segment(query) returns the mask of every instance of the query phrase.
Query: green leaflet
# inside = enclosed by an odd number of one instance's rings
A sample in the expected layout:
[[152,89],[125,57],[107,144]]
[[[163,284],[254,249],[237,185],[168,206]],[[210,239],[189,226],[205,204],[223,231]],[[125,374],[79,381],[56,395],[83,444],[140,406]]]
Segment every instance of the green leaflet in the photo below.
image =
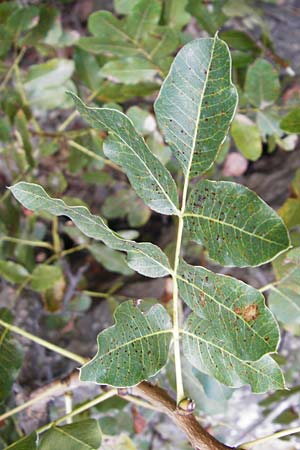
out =
[[150,243],[138,243],[124,239],[116,233],[111,230],[104,222],[102,218],[91,214],[87,208],[82,206],[69,206],[59,199],[54,199],[49,196],[42,187],[32,183],[20,182],[10,188],[14,196],[27,208],[38,212],[45,211],[58,216],[63,215],[69,217],[82,232],[89,237],[102,241],[110,248],[127,252],[128,256],[128,265],[134,270],[146,276],[153,277],[162,277],[169,273],[170,269],[169,263],[167,258],[160,248]]
[[41,442],[38,448],[40,450],[52,450],[56,448],[66,450],[97,450],[101,445],[102,436],[99,424],[97,420],[87,419],[60,427],[54,426],[42,436]]
[[98,335],[98,352],[91,362],[88,363],[81,368],[80,377],[81,381],[92,381],[101,384],[106,384],[118,387],[126,387],[133,386],[146,379],[156,374],[167,362],[169,348],[172,331],[172,325],[168,314],[164,308],[159,304],[153,305],[145,315],[133,301],[126,301],[117,308],[114,315],[116,324]]
[[271,312],[265,305],[264,296],[254,288],[238,280],[227,276],[216,274],[202,267],[193,267],[181,261],[178,272],[178,285],[180,296],[199,318],[201,322],[201,333],[208,345],[215,346],[243,360],[255,361],[261,358],[264,354],[276,351],[279,340],[279,329]]
[[117,57],[116,63],[123,64],[123,58],[133,57],[135,60],[145,61],[155,66],[156,73],[161,73],[166,71],[165,61],[163,59],[166,55],[170,55],[176,49],[179,44],[179,33],[175,30],[162,26],[158,25],[160,20],[162,5],[159,0],[139,0],[130,11],[130,14],[125,18],[121,20],[117,19],[109,11],[99,11],[92,14],[89,18],[88,26],[89,30],[93,35],[92,37],[83,37],[76,43],[79,47],[87,51],[97,54],[102,54]]
[[185,224],[193,240],[206,246],[210,257],[225,266],[256,266],[270,261],[289,247],[290,243],[287,230],[281,218],[261,199],[253,192],[244,186],[230,182],[219,182],[204,180],[197,184],[191,193],[185,214]]
[[143,200],[149,206],[154,210],[164,214],[178,214],[178,197],[175,182],[168,171],[149,149],[141,135],[139,135],[130,119],[120,111],[107,108],[91,108],[84,105],[80,99],[73,94],[71,94],[78,110],[81,114],[93,127],[107,130],[111,134],[105,141],[103,149],[106,156],[114,162],[120,165],[128,176],[132,186]]
[[267,61],[263,59],[257,59],[253,65],[248,67],[245,83],[245,94],[248,98],[251,104],[259,108],[263,108],[272,103],[278,98],[280,91],[280,85],[278,75],[272,65]]
[[[0,326],[0,403],[7,399],[7,398],[11,393],[11,389],[14,382],[17,376],[22,365],[23,359],[23,354],[20,347],[16,341],[12,338],[10,333],[7,329]],[[0,319],[2,319],[6,322],[12,322],[12,315],[8,310],[3,308],[4,309],[0,309]]]
[[284,116],[280,123],[280,127],[284,130],[290,133],[300,133],[300,109],[299,107],[294,109]]
[[120,60],[110,61],[103,66],[101,70],[101,74],[106,78],[111,78],[119,82],[126,84],[134,84],[145,81],[155,81],[154,79],[157,72],[157,68],[150,62],[146,60],[140,58],[134,57],[130,57]]
[[272,286],[268,299],[271,309],[279,321],[285,325],[300,325],[300,248],[295,248],[288,252],[281,264],[283,275],[280,281],[276,286]]
[[4,450],[37,450],[37,446],[36,444],[37,440],[37,436],[35,432],[34,432],[27,436],[23,437],[17,441],[5,448]]
[[199,318],[194,312],[189,317],[185,325],[182,338],[183,342],[183,353],[193,366],[205,373],[214,377],[223,384],[233,387],[239,387],[245,384],[250,384],[254,393],[260,393],[275,389],[282,389],[285,387],[282,372],[276,363],[269,354],[254,362],[250,362],[243,360],[224,350],[223,348],[206,341],[205,331],[211,334],[218,331],[216,324]]
[[226,136],[236,108],[238,98],[236,89],[231,80],[231,59],[227,45],[216,36],[215,38],[201,39],[195,40],[183,47],[177,55],[171,67],[169,74],[164,82],[154,106],[157,119],[167,141],[183,169],[185,176],[192,178],[208,170],[216,159],[220,147]]

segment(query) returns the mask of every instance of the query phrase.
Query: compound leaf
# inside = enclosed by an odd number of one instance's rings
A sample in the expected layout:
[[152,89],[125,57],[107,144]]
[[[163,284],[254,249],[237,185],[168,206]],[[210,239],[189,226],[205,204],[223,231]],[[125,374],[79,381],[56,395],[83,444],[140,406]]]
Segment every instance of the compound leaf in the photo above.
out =
[[214,377],[223,384],[233,387],[239,387],[246,384],[250,384],[254,393],[260,393],[275,389],[284,389],[284,381],[282,373],[277,363],[273,360],[271,356],[266,355],[257,361],[249,362],[237,357],[223,348],[219,346],[207,341],[205,332],[211,334],[218,331],[215,323],[206,319],[201,319],[197,314],[192,313],[187,320],[184,330],[182,331],[183,349],[184,354],[193,366],[201,371]]
[[106,140],[104,144],[104,153],[110,159],[121,166],[127,175],[133,187],[146,204],[154,210],[164,214],[178,214],[178,197],[175,182],[168,171],[149,149],[141,135],[139,135],[130,119],[120,111],[107,108],[92,108],[88,107],[75,95],[71,94],[78,110],[81,114],[90,124],[93,127],[107,130],[110,135]]
[[42,438],[39,446],[39,450],[53,450],[54,448],[58,448],[66,450],[96,450],[101,446],[102,436],[98,421],[91,419],[87,419],[60,427],[54,426],[48,431],[45,434]]
[[114,315],[116,324],[98,335],[98,352],[92,360],[81,368],[80,377],[82,381],[90,381],[117,387],[126,387],[133,386],[146,379],[156,374],[167,362],[170,341],[172,333],[171,322],[168,314],[164,308],[158,304],[152,306],[148,312],[144,314],[132,300],[123,303],[117,308]]
[[[180,296],[200,319],[202,324],[201,331],[208,345],[221,349],[243,360],[255,361],[261,358],[264,354],[276,351],[279,340],[279,330],[271,311],[265,306],[264,297],[260,292],[244,283],[228,276],[216,274],[202,267],[193,267],[181,261],[178,273],[178,285]],[[215,354],[211,353],[212,360]]]
[[183,47],[177,55],[164,82],[154,106],[158,122],[164,134],[167,141],[181,165],[186,177],[192,178],[208,170],[215,160],[221,145],[225,138],[236,108],[238,98],[236,89],[231,80],[231,59],[227,45],[216,36],[215,38],[201,39],[195,40]]
[[287,230],[281,218],[261,199],[253,192],[244,186],[231,182],[219,182],[204,180],[196,185],[189,198],[185,215],[185,224],[191,235],[192,239],[206,246],[210,257],[225,266],[236,266],[240,267],[261,265],[273,259],[289,247],[290,243]]
[[101,217],[92,215],[86,207],[80,206],[68,206],[60,199],[54,199],[49,196],[41,186],[35,184],[23,182],[20,182],[10,188],[13,194],[20,203],[27,208],[38,212],[45,211],[57,216],[68,216],[80,230],[88,237],[103,241],[107,246],[116,250],[125,251],[128,255],[128,265],[134,270],[146,276],[153,277],[162,277],[169,273],[170,269],[169,263],[167,258],[160,248],[150,243],[137,243],[123,238],[109,228],[105,223]]

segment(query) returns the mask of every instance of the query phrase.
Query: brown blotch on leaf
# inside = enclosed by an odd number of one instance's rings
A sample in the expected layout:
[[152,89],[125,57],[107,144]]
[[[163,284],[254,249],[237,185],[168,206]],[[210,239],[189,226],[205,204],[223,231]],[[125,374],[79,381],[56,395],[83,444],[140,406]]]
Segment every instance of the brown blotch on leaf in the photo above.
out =
[[257,304],[249,304],[242,308],[235,308],[234,311],[237,315],[242,316],[242,317],[246,322],[250,322],[251,321],[256,320],[259,315],[259,309]]

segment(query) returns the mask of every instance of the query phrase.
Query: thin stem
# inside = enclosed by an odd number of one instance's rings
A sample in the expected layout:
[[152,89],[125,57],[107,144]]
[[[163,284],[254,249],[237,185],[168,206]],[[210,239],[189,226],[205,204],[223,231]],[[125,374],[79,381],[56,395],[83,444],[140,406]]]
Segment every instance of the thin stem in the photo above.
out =
[[60,240],[58,230],[58,219],[57,217],[53,217],[52,222],[52,233],[53,249],[56,255],[60,255],[61,249]]
[[279,439],[279,438],[298,433],[300,433],[300,427],[294,427],[296,428],[292,428],[280,431],[264,437],[245,443],[238,447],[239,449],[243,449],[243,450],[252,448],[252,447],[271,440]]
[[32,241],[24,239],[17,238],[6,236],[0,238],[0,242],[2,241],[15,243],[17,244],[31,246],[36,247],[40,247],[47,248],[53,250],[53,246],[50,244],[45,242],[39,241]]
[[178,294],[177,273],[178,267],[181,248],[183,231],[183,220],[182,216],[179,216],[179,219],[177,235],[175,255],[174,266],[174,272],[172,276],[173,282],[173,330],[174,352],[175,363],[176,383],[177,401],[177,405],[185,397],[184,392],[182,374],[181,364],[180,341],[180,335],[179,331],[180,323],[180,317],[182,308],[181,301]]
[[100,161],[105,164],[113,168],[114,169],[122,172],[121,168],[115,164],[111,161],[97,154],[83,146],[72,140],[68,140],[68,144],[72,147],[91,157],[96,160]]
[[[34,396],[34,397],[27,401],[4,413],[4,414],[0,415],[0,422],[1,422],[10,417],[18,413],[39,402],[45,398],[50,397],[57,392],[58,388],[58,384],[54,384],[39,394]],[[69,389],[69,386],[66,386],[66,389]]]
[[82,250],[88,248],[88,245],[86,244],[81,244],[79,245],[63,251],[59,254],[54,254],[49,257],[44,263],[47,264],[56,260],[64,257],[71,254]]
[[73,411],[61,417],[60,418],[45,425],[36,430],[36,434],[40,434],[44,432],[53,426],[58,425],[63,422],[83,412],[116,395],[117,395],[117,389],[112,389],[108,391],[107,391],[96,397],[90,401],[79,407],[74,409]]
[[[72,391],[68,391],[64,393],[65,407],[66,414],[70,414],[72,412],[73,408],[73,403],[72,401],[73,397],[73,393]],[[72,422],[72,417],[68,417],[68,419],[66,419],[66,423],[69,424],[73,423]]]
[[275,281],[271,283],[269,283],[265,285],[258,289],[258,291],[263,293],[264,292],[270,289],[271,289],[282,281],[283,280],[277,280],[279,281]]
[[157,412],[161,412],[160,408],[157,407],[153,405],[148,402],[141,399],[132,395],[129,394],[125,396],[121,398],[123,398],[127,401],[131,403],[133,403],[144,408],[152,410]]
[[20,52],[17,56],[7,72],[5,77],[2,82],[0,86],[0,92],[4,90],[13,73],[15,69],[15,66],[18,66],[26,51],[26,47],[23,47]]
[[87,359],[76,354],[72,352],[55,345],[24,330],[14,325],[12,325],[0,319],[0,325],[7,329],[24,337],[34,342],[38,343],[38,344],[63,356],[77,362],[81,364],[85,364],[88,360]]
[[[58,128],[58,132],[63,132],[74,119],[79,114],[77,110],[74,110],[70,115]],[[87,101],[91,101],[92,100],[97,96],[98,92],[98,90],[93,92],[88,96]]]

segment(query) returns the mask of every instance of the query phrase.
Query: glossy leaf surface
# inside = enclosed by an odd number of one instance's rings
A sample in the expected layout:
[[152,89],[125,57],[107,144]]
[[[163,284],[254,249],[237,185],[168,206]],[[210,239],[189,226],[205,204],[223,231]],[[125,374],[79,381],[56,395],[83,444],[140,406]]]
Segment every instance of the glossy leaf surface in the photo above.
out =
[[153,154],[146,144],[143,138],[139,135],[130,119],[120,111],[106,108],[91,108],[84,105],[78,97],[72,95],[78,110],[81,114],[93,127],[107,130],[110,136],[105,140],[104,149],[105,155],[111,160],[121,166],[127,175],[133,187],[146,204],[156,211],[165,214],[176,214],[178,205],[177,191],[175,183],[169,172]]
[[253,192],[244,186],[230,182],[217,182],[205,180],[198,183],[191,193],[185,214],[185,224],[191,235],[192,239],[205,245],[211,258],[223,265],[230,266],[256,266],[270,261],[277,255],[287,249],[290,245],[289,238],[286,228],[281,219],[268,205]]
[[225,138],[237,104],[237,92],[231,81],[231,59],[227,45],[216,36],[215,38],[195,40],[183,47],[177,55],[165,80],[155,103],[155,110],[157,119],[167,141],[183,169],[185,176],[192,178],[208,170],[216,159],[220,147]]
[[80,230],[88,237],[103,241],[106,245],[113,249],[127,252],[128,256],[128,265],[133,269],[144,275],[155,278],[166,275],[170,269],[168,260],[165,254],[156,246],[150,243],[138,243],[124,239],[107,226],[101,217],[92,215],[86,207],[80,206],[69,206],[59,199],[54,199],[49,196],[42,187],[32,183],[20,182],[10,188],[14,196],[27,208],[38,212],[45,211],[58,216],[68,216]]
[[114,315],[116,324],[99,334],[98,339],[98,352],[91,362],[82,367],[80,377],[82,381],[92,381],[102,384],[106,384],[118,387],[133,386],[146,379],[156,374],[165,365],[167,361],[172,329],[171,321],[167,312],[161,305],[157,304],[150,308],[151,309],[144,314],[133,301],[128,301],[121,304],[116,310]]

